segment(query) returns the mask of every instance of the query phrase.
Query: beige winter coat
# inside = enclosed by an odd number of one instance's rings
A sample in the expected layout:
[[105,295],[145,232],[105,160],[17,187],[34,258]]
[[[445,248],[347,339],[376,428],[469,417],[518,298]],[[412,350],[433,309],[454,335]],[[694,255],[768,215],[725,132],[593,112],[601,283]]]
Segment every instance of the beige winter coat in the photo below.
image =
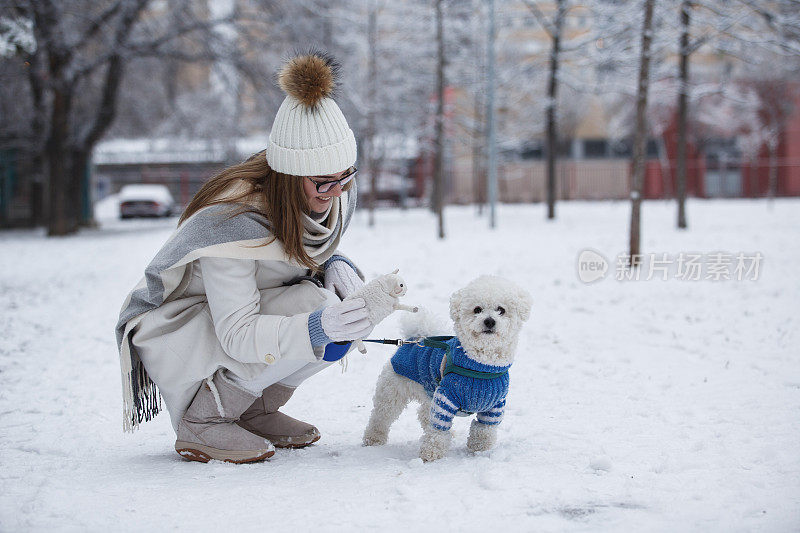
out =
[[149,312],[135,328],[131,340],[151,378],[158,386],[175,429],[203,380],[222,367],[247,380],[255,378],[263,372],[265,366],[284,358],[312,362],[319,361],[310,342],[307,323],[309,314],[325,305],[340,301],[336,295],[306,280],[288,287],[281,284],[303,274],[306,270],[283,261],[267,260],[255,260],[255,279],[260,296],[258,332],[254,336],[256,350],[226,350],[217,334],[205,293],[205,284],[197,260],[186,266],[191,280],[179,297]]
[[[307,323],[309,314],[327,304],[340,301],[334,294],[306,280],[287,287],[283,284],[308,273],[306,268],[287,257],[279,240],[262,247],[271,237],[263,219],[247,213],[230,218],[222,215],[230,206],[213,206],[200,211],[181,225],[162,248],[147,268],[145,277],[129,295],[124,303],[117,329],[123,384],[125,430],[132,430],[159,412],[158,395],[160,391],[175,428],[202,382],[219,368],[226,368],[245,380],[258,376],[266,366],[283,359],[313,362],[320,356],[311,346]],[[250,265],[259,295],[257,326],[259,333],[252,336],[251,348],[226,352],[211,317],[201,269],[198,260],[203,257],[241,259],[243,265]],[[355,204],[355,191],[351,190],[333,203],[330,214],[321,225],[309,219],[307,223],[306,250],[319,265],[336,253],[341,236],[349,223]]]

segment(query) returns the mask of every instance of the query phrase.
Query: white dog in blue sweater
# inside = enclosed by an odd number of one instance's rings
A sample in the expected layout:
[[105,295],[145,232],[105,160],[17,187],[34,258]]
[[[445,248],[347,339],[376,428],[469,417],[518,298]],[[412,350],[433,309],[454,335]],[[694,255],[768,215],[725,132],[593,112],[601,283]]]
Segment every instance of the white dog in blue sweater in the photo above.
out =
[[[423,345],[407,344],[398,349],[379,377],[373,401],[374,405],[363,439],[365,445],[381,445],[387,442],[390,427],[411,400],[422,403],[417,415],[424,431],[421,441],[420,456],[426,462],[442,458],[449,448],[451,438],[450,431],[453,416],[475,414],[466,446],[473,452],[491,449],[496,441],[497,426],[502,421],[509,382],[508,370],[513,361],[520,329],[529,317],[532,303],[530,294],[510,281],[494,276],[481,276],[450,296],[450,314],[457,336],[450,338],[439,338]],[[417,331],[409,336],[415,337],[430,333]]]

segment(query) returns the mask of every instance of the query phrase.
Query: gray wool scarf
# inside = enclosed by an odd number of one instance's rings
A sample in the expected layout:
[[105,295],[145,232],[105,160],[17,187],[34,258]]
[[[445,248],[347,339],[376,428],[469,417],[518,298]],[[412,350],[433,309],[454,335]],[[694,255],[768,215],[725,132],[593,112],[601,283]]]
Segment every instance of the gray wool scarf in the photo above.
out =
[[[280,260],[296,263],[287,257],[280,242],[272,238],[270,221],[257,213],[245,212],[230,216],[240,204],[217,204],[200,210],[179,226],[147,266],[143,278],[128,295],[122,307],[116,327],[116,338],[119,351],[123,393],[123,426],[126,431],[133,431],[143,421],[149,421],[162,410],[160,395],[156,385],[149,377],[131,341],[133,330],[146,314],[166,302],[179,299],[189,280],[185,275],[188,264],[201,257],[222,257],[263,260]],[[332,201],[327,217],[318,221],[305,215],[303,242],[307,253],[317,264],[321,264],[335,252],[340,240],[350,223],[356,206],[357,193],[355,186]]]

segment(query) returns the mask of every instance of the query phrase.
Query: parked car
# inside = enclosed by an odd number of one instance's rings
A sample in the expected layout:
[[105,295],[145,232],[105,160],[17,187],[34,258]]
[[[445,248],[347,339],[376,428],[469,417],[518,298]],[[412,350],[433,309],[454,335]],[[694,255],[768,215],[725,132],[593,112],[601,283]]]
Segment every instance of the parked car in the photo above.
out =
[[172,196],[165,185],[151,184],[133,184],[122,187],[119,194],[120,206],[120,215],[123,219],[135,217],[167,217],[177,214],[178,209]]

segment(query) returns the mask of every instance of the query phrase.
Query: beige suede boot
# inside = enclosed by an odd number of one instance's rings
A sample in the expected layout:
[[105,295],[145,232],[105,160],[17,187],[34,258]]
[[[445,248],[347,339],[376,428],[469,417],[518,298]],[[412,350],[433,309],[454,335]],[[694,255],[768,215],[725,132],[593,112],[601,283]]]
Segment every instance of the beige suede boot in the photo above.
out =
[[255,396],[229,380],[220,368],[211,378],[204,381],[179,424],[175,449],[181,456],[188,460],[207,462],[212,459],[236,463],[244,463],[262,460],[272,456],[275,451],[273,445],[264,439],[247,431],[235,423],[239,416],[253,401]]
[[320,434],[315,426],[295,419],[278,411],[287,402],[294,392],[295,388],[276,383],[265,389],[262,394],[241,416],[237,423],[243,428],[270,441],[276,448],[301,448],[319,440]]

